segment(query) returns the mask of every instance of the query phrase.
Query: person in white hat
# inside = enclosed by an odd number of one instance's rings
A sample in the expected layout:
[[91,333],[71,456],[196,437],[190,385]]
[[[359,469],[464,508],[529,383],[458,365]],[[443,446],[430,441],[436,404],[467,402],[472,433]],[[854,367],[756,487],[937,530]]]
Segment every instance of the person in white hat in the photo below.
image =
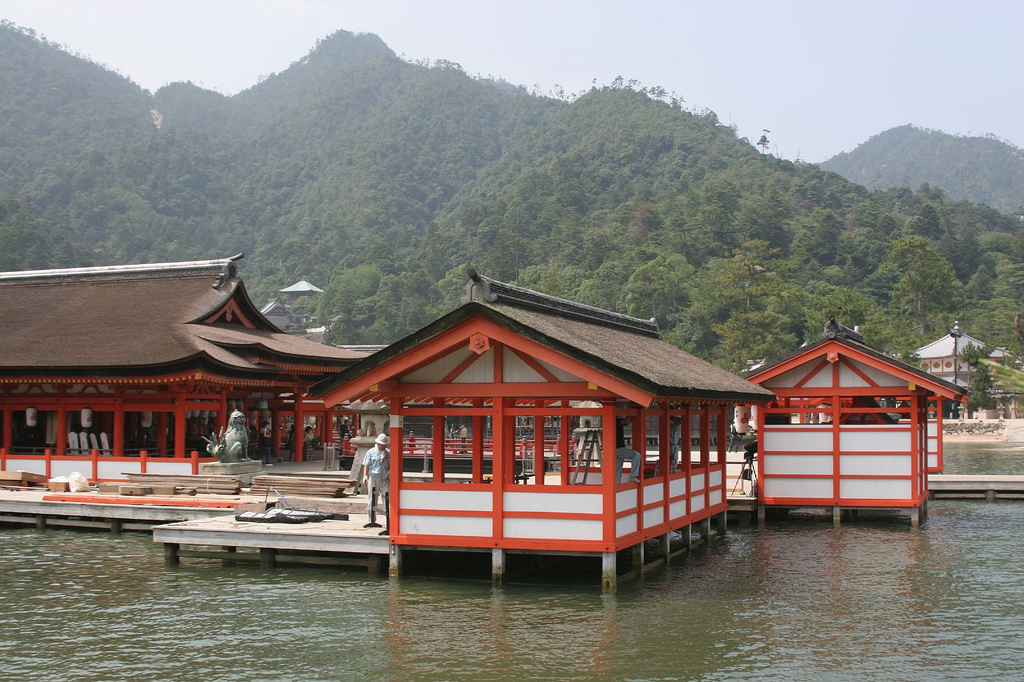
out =
[[368,494],[367,492],[369,522],[363,527],[372,528],[378,528],[382,525],[376,522],[376,505],[378,493],[380,493],[384,507],[385,518],[388,516],[390,467],[389,462],[390,453],[388,447],[390,439],[386,434],[382,433],[375,438],[375,446],[369,449],[366,453],[363,460],[364,474],[368,484]]

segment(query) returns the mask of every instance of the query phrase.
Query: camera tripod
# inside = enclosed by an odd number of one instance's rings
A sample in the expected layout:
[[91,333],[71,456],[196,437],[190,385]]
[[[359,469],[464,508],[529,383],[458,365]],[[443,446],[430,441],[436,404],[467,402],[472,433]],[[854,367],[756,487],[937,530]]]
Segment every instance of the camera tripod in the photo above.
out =
[[[748,453],[744,458],[744,462],[739,475],[731,492],[733,496],[740,494],[749,497],[756,498],[758,494],[758,488],[757,469],[754,463],[753,453]],[[750,481],[750,487],[748,491],[744,492],[743,480]]]

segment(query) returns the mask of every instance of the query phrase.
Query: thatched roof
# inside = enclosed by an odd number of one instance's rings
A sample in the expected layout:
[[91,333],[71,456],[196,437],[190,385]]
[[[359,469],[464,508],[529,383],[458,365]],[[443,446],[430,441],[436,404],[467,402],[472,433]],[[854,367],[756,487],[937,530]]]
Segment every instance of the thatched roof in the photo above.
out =
[[324,345],[286,334],[267,320],[251,302],[236,269],[236,258],[163,264],[0,273],[0,375],[93,375],[154,374],[202,367],[230,374],[274,376],[282,365],[318,366],[328,371],[342,368],[367,355]]
[[311,387],[312,394],[322,396],[466,321],[474,317],[482,318],[656,396],[670,398],[751,402],[758,403],[775,399],[773,393],[694,356],[661,339],[656,323],[549,296],[487,278],[471,271],[471,279],[461,306],[431,324],[334,376]]

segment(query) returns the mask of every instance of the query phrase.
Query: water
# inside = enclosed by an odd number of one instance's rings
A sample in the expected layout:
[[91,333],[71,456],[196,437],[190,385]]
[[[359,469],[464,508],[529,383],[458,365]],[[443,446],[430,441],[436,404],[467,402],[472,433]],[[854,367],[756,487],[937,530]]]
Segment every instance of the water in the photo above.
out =
[[569,679],[735,679],[800,680],[1019,678],[1024,667],[1024,574],[1016,532],[1024,521],[1024,502],[933,501],[928,522],[914,531],[905,520],[860,521],[833,528],[830,516],[735,529],[694,552],[606,596],[593,586],[526,587],[408,578],[389,582],[352,569],[222,567],[219,563],[185,558],[180,568],[165,569],[161,549],[145,535],[22,529],[0,530],[0,646],[5,653],[0,679],[104,680]]

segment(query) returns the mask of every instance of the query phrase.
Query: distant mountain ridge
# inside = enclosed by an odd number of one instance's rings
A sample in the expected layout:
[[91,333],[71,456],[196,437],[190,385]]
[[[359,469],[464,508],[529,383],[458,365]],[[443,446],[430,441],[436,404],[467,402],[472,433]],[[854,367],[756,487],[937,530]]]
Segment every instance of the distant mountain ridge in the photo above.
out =
[[284,70],[229,98],[188,83],[173,83],[151,94],[124,78],[6,23],[0,38],[0,269],[200,259],[246,251],[243,274],[257,304],[302,278],[325,290],[297,304],[329,326],[326,339],[338,343],[386,343],[421,327],[458,303],[469,264],[493,278],[645,319],[655,317],[668,340],[728,367],[779,354],[818,334],[829,314],[850,326],[861,324],[870,343],[895,350],[916,348],[957,319],[975,336],[1005,345],[1014,339],[1012,309],[1024,303],[1024,244],[1018,220],[982,204],[953,200],[928,186],[870,190],[819,167],[763,154],[710,111],[687,111],[679,99],[620,78],[570,99],[536,96],[524,88],[469,76],[454,62],[408,63],[375,36],[337,30]]
[[884,189],[901,186],[916,188],[924,183],[941,189],[953,198],[987,204],[1007,213],[1024,213],[1024,150],[993,136],[958,136],[905,124],[875,135],[849,153],[844,152],[822,163],[821,167],[839,174],[851,181],[872,188]]

